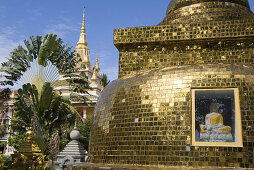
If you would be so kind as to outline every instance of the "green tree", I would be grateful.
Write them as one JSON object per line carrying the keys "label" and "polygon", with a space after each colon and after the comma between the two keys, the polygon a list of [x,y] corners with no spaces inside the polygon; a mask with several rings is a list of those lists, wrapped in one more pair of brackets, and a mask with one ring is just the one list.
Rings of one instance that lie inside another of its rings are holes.
{"label": "green tree", "polygon": [[79,140],[82,145],[83,145],[84,149],[86,149],[88,152],[89,146],[90,133],[92,122],[92,117],[87,117],[85,121],[86,122],[78,121],[77,126],[77,127],[80,132],[81,136],[80,135],[80,140]]}
{"label": "green tree", "polygon": [[8,170],[8,164],[9,158],[4,156],[0,153],[0,169],[3,170]]}
{"label": "green tree", "polygon": [[[48,34],[43,37],[41,36],[31,36],[29,40],[24,40],[25,48],[20,45],[11,52],[7,62],[2,62],[0,72],[2,72],[2,80],[0,81],[0,85],[5,86],[7,85],[12,86],[16,83],[22,78],[23,74],[27,72],[33,65],[36,60],[40,70],[35,77],[30,77],[26,78],[31,80],[25,83],[31,83],[36,85],[40,94],[40,90],[45,82],[49,82],[53,83],[55,81],[54,74],[60,73],[66,77],[72,88],[76,92],[80,89],[84,89],[89,88],[89,84],[86,76],[84,75],[72,74],[73,72],[77,72],[78,68],[77,69],[76,65],[80,60],[79,55],[75,56],[75,53],[71,51],[71,47],[67,47],[68,44],[63,44],[63,41],[55,35],[51,34]],[[0,92],[0,99],[8,100],[7,95],[10,90],[11,89],[7,88]],[[46,67],[51,65],[55,66],[57,70],[50,68],[44,72],[43,71]],[[31,73],[29,71],[29,76]]]}
{"label": "green tree", "polygon": [[26,137],[25,133],[18,132],[14,132],[16,133],[14,134],[10,136],[9,135],[8,141],[8,145],[11,146],[12,146],[16,149],[18,149],[22,143],[26,141]]}
{"label": "green tree", "polygon": [[31,67],[32,62],[37,60],[40,67],[40,71],[50,63],[57,67],[58,71],[63,74],[68,74],[76,71],[76,65],[78,58],[74,58],[74,52],[70,52],[72,47],[67,47],[67,44],[63,44],[63,41],[55,35],[51,34],[47,34],[45,37],[40,36],[36,36],[36,38],[33,36],[30,37],[30,41],[28,40],[24,40],[25,48],[20,45],[16,48],[10,53],[10,58],[8,58],[8,61],[2,63],[0,72],[5,73],[1,76],[6,79],[0,81],[0,85],[8,85],[12,86],[22,77],[23,73],[27,71]]}
{"label": "green tree", "polygon": [[[77,111],[71,105],[70,101],[53,92],[53,89],[50,85],[54,79],[46,79],[52,77],[53,72],[45,72],[49,75],[45,75],[44,69],[49,65],[52,65],[56,67],[58,72],[59,72],[66,77],[73,91],[78,93],[81,92],[86,93],[85,89],[89,88],[89,84],[86,76],[81,74],[82,75],[71,74],[77,71],[76,65],[79,61],[79,56],[74,57],[74,52],[70,52],[72,47],[67,47],[67,44],[63,44],[62,40],[55,35],[49,34],[43,37],[39,36],[33,37],[35,36],[30,37],[30,40],[24,40],[25,48],[20,45],[11,52],[8,61],[1,64],[1,68],[0,70],[3,74],[1,82],[0,80],[0,85],[5,86],[12,86],[20,80],[25,72],[27,72],[31,67],[35,60],[39,66],[39,71],[30,83],[26,84],[20,89],[19,88],[18,93],[14,107],[14,116],[12,119],[12,131],[14,132],[10,141],[13,146],[18,147],[20,143],[18,142],[24,135],[27,127],[32,126],[35,132],[35,138],[41,150],[47,155],[51,154],[49,145],[51,140],[57,139],[56,135],[59,135],[60,139],[59,143],[61,148],[67,141],[67,136],[70,125],[73,124],[78,115]],[[11,90],[7,87],[4,91],[0,92],[0,99],[7,100],[7,92]],[[82,98],[85,102],[86,98]]]}
{"label": "green tree", "polygon": [[35,140],[44,153],[44,154],[49,155],[50,153],[50,142],[52,135],[56,132],[59,134],[60,140],[66,140],[68,131],[70,126],[74,123],[76,116],[79,116],[78,112],[74,108],[71,104],[69,100],[64,98],[56,93],[54,93],[52,88],[49,83],[44,83],[40,97],[37,89],[35,85],[27,84],[23,85],[22,89],[18,90],[16,101],[13,108],[14,112],[14,115],[11,122],[11,126],[12,130],[16,133],[15,136],[20,136],[21,138],[23,133],[24,135],[27,127],[33,127],[36,134]]}
{"label": "green tree", "polygon": [[105,87],[110,83],[110,79],[109,81],[106,74],[104,74],[102,75],[101,84],[104,88]]}

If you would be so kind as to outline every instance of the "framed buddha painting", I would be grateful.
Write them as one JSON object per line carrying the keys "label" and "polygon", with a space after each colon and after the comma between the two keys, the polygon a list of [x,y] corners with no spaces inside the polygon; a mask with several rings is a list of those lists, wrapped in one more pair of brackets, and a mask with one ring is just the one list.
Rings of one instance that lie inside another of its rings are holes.
{"label": "framed buddha painting", "polygon": [[222,89],[192,89],[192,146],[223,146],[242,147],[242,134],[241,119],[239,101],[239,92],[237,88],[226,88]]}

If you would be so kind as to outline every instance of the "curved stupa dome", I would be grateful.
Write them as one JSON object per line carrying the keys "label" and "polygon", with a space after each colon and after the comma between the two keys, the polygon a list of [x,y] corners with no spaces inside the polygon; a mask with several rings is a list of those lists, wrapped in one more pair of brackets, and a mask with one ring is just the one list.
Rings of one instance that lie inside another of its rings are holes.
{"label": "curved stupa dome", "polygon": [[250,9],[249,5],[248,0],[171,0],[168,7],[167,11],[166,16],[162,22],[159,24],[162,25],[172,24],[179,23],[193,23],[204,22],[215,21],[236,20],[246,18],[253,18],[254,16]]}

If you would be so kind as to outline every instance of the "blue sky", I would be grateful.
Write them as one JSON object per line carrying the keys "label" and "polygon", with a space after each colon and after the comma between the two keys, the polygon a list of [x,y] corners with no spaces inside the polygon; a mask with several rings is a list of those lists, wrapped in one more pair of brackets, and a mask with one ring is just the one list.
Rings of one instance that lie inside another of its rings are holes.
{"label": "blue sky", "polygon": [[[32,35],[44,35],[48,33],[54,33],[60,36],[64,42],[68,42],[71,46],[75,47],[79,37],[83,12],[83,7],[86,6],[86,29],[88,45],[90,49],[90,55],[93,65],[97,54],[99,57],[99,62],[101,69],[100,73],[106,73],[110,80],[117,79],[118,69],[118,52],[113,43],[113,30],[119,28],[156,25],[164,18],[169,0],[130,0],[126,1],[122,0],[41,0],[1,0],[0,5],[0,60],[4,61],[4,57],[8,57],[9,52],[13,49],[25,39],[27,39]],[[250,4],[253,11],[254,8],[254,1],[250,0]]]}

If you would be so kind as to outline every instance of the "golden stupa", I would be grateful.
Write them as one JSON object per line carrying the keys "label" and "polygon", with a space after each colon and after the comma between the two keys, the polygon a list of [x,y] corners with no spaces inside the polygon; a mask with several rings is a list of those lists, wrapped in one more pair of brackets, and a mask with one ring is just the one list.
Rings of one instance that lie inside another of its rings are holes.
{"label": "golden stupa", "polygon": [[21,170],[36,169],[40,170],[44,169],[46,163],[45,160],[45,155],[43,155],[40,149],[34,140],[35,135],[32,128],[30,127],[26,133],[26,141],[21,144],[20,148],[11,155],[12,160],[9,169],[16,170]]}
{"label": "golden stupa", "polygon": [[[171,0],[164,20],[156,26],[118,29],[114,31],[114,43],[119,51],[119,80],[114,81],[103,90],[95,110],[90,142],[89,161],[93,163],[120,164],[177,167],[205,167],[209,167],[254,168],[254,60],[254,15],[251,11],[247,0]],[[209,105],[215,105],[217,109],[211,109]]]}

